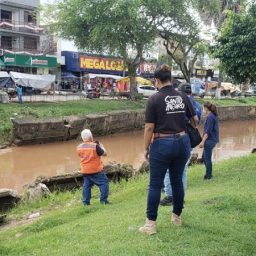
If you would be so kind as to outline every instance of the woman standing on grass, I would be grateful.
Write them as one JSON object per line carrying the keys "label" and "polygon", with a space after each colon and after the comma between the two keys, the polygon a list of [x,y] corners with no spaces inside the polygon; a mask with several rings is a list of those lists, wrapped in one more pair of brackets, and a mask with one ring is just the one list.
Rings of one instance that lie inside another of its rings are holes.
{"label": "woman standing on grass", "polygon": [[198,120],[192,104],[186,95],[175,90],[171,84],[171,70],[169,66],[163,65],[154,72],[155,83],[159,90],[159,92],[150,97],[147,104],[145,119],[146,123],[144,133],[145,158],[149,159],[150,173],[150,177],[147,204],[147,219],[145,225],[140,228],[139,231],[146,234],[151,235],[156,233],[156,222],[161,193],[161,190],[167,168],[169,171],[173,193],[173,210],[171,218],[171,222],[175,225],[181,225],[181,215],[184,199],[184,191],[182,182],[182,178],[184,167],[190,155],[191,147],[189,137],[185,132],[186,116],[190,119],[192,124],[196,124]]}
{"label": "woman standing on grass", "polygon": [[210,103],[211,102],[207,102],[204,104],[204,108],[206,111],[207,116],[206,121],[204,127],[204,132],[202,141],[199,145],[199,147],[203,148],[203,160],[206,168],[206,172],[204,178],[205,179],[207,180],[212,178],[212,152],[214,148],[219,141],[219,121],[217,111],[217,109],[215,105]]}

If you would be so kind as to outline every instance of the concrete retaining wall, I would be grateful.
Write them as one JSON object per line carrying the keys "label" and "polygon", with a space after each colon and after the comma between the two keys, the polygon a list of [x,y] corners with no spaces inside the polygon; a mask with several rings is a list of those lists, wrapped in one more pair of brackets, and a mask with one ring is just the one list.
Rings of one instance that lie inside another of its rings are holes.
{"label": "concrete retaining wall", "polygon": [[[20,145],[36,143],[43,143],[51,141],[60,141],[73,139],[77,137],[84,128],[90,128],[95,136],[106,135],[120,132],[131,131],[137,129],[142,129],[144,125],[145,110],[140,110],[138,111],[117,111],[106,114],[92,114],[84,116],[69,116],[62,119],[39,120],[37,119],[32,120],[24,119],[13,119],[13,128],[14,142],[16,145]],[[220,121],[233,120],[251,119],[256,118],[256,106],[230,106],[226,107],[218,107]]]}
{"label": "concrete retaining wall", "polygon": [[51,141],[60,141],[73,139],[80,135],[80,132],[85,128],[89,128],[93,133],[96,136],[111,134],[119,132],[131,131],[137,129],[142,129],[144,125],[144,120],[145,110],[139,111],[117,111],[106,114],[92,114],[84,116],[69,116],[62,119],[53,119],[47,120],[33,119],[13,119],[13,128],[14,144],[18,145],[43,143]]}
{"label": "concrete retaining wall", "polygon": [[229,106],[225,107],[218,107],[218,110],[219,118],[221,121],[234,120],[253,119],[255,119],[256,117],[256,106]]}

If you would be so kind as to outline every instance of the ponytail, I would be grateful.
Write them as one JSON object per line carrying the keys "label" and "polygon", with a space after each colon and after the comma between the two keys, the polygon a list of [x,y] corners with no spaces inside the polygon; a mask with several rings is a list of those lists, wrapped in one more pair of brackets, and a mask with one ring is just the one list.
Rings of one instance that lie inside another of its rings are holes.
{"label": "ponytail", "polygon": [[216,116],[218,116],[217,109],[216,105],[212,104],[209,102],[205,102],[204,105],[205,109],[206,108]]}

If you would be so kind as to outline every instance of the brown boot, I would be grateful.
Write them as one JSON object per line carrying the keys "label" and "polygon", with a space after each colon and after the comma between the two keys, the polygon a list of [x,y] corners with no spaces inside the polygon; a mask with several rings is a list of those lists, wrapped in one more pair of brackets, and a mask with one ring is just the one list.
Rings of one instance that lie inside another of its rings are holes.
{"label": "brown boot", "polygon": [[146,219],[146,223],[144,224],[145,225],[139,228],[139,232],[149,235],[157,234],[156,233],[156,221],[153,221]]}
{"label": "brown boot", "polygon": [[182,222],[181,220],[181,216],[179,216],[174,213],[172,213],[171,219],[171,223],[176,226],[181,226]]}

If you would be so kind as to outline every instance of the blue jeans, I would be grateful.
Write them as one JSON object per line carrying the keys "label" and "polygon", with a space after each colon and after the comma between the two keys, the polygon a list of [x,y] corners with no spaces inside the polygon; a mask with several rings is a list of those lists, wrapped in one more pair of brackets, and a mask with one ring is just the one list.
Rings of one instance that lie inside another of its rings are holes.
{"label": "blue jeans", "polygon": [[182,181],[182,177],[184,168],[187,161],[190,155],[191,147],[189,138],[187,134],[183,136],[158,138],[154,140],[150,147],[149,157],[150,177],[149,188],[148,192],[147,205],[147,218],[154,221],[157,219],[157,215],[160,199],[161,193],[161,189],[167,169],[171,170],[170,171],[171,183],[173,190],[173,213],[180,215],[182,211],[184,199],[184,191]]}
{"label": "blue jeans", "polygon": [[[164,191],[166,196],[168,197],[172,197],[172,189],[170,177],[169,173],[169,169],[168,169],[165,176],[164,181]],[[192,155],[192,151],[191,150],[190,156],[186,164],[185,165],[182,177],[182,180],[184,192],[185,193],[187,185],[187,172],[189,163]]]}
{"label": "blue jeans", "polygon": [[19,95],[18,93],[18,100],[21,105],[23,103],[22,99],[22,95]]}
{"label": "blue jeans", "polygon": [[206,140],[204,146],[203,156],[202,157],[206,168],[206,172],[205,176],[211,178],[212,176],[212,152],[217,143],[216,141],[210,140]]}
{"label": "blue jeans", "polygon": [[96,174],[83,174],[83,201],[84,205],[90,205],[91,193],[91,189],[93,185],[95,185],[99,187],[100,191],[100,202],[103,203],[107,202],[108,197],[109,193],[109,184],[108,179],[105,173],[103,171]]}

